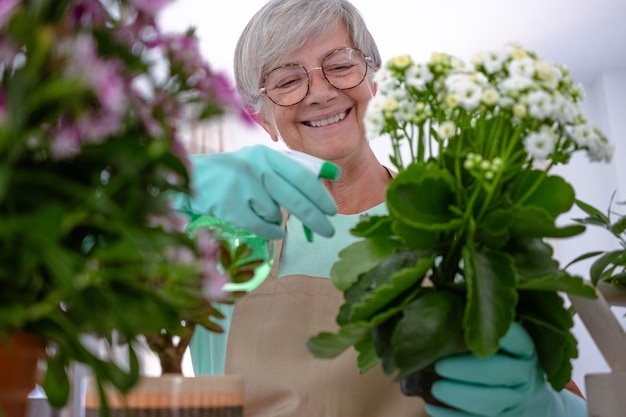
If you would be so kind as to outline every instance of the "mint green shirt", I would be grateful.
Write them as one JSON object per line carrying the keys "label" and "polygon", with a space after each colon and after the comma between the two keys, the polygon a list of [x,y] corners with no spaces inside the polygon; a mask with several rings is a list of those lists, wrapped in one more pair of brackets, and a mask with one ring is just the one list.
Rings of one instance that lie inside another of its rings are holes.
{"label": "mint green shirt", "polygon": [[[382,203],[363,213],[350,215],[337,215],[329,218],[335,229],[335,235],[330,239],[315,234],[312,242],[306,242],[302,224],[296,217],[290,216],[287,221],[279,263],[278,278],[290,275],[303,275],[329,278],[332,265],[338,260],[338,252],[358,239],[349,232],[356,225],[363,214],[374,215],[387,215],[386,203]],[[216,304],[216,308],[227,317],[218,323],[226,330],[221,334],[209,332],[203,328],[197,328],[191,341],[190,346],[193,367],[195,375],[202,375],[206,374],[219,375],[224,374],[224,368],[229,326],[235,305]]]}

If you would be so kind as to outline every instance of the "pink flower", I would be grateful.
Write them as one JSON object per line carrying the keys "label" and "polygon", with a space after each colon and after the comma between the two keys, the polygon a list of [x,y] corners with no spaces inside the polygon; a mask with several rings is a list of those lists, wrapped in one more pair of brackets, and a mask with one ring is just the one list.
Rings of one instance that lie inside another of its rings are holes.
{"label": "pink flower", "polygon": [[52,157],[57,160],[67,160],[72,158],[80,152],[80,141],[78,132],[75,126],[64,126],[56,130],[50,145]]}
{"label": "pink flower", "polygon": [[208,229],[196,229],[196,243],[201,256],[201,273],[203,281],[203,293],[206,299],[211,300],[226,300],[230,298],[230,294],[223,290],[224,285],[230,281],[230,277],[224,273],[219,263],[219,258],[221,247],[221,243],[214,237],[212,232]]}
{"label": "pink flower", "polygon": [[13,14],[17,5],[19,4],[20,0],[2,0],[0,3],[0,28],[4,27]]}
{"label": "pink flower", "polygon": [[107,14],[101,2],[97,0],[80,0],[74,2],[70,7],[68,15],[73,25],[92,26],[101,28],[105,25],[107,18]]}
{"label": "pink flower", "polygon": [[142,12],[154,16],[158,15],[160,12],[167,4],[171,2],[171,0],[131,0],[132,5]]}

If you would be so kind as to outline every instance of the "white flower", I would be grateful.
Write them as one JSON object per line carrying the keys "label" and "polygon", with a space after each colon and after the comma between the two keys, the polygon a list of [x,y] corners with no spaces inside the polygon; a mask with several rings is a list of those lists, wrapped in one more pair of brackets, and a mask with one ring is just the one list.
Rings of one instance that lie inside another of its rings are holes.
{"label": "white flower", "polygon": [[505,51],[492,51],[490,52],[485,52],[475,55],[473,61],[475,66],[483,66],[488,74],[493,74],[502,70],[505,62],[508,58],[508,53]]}
{"label": "white flower", "polygon": [[554,109],[553,110],[554,118],[561,123],[566,124],[573,124],[582,114],[579,106],[570,99],[566,97],[559,93],[556,93],[553,100]]}
{"label": "white flower", "polygon": [[554,151],[554,147],[557,139],[555,133],[549,128],[545,126],[538,132],[532,132],[523,140],[524,147],[529,156],[534,159],[540,161],[546,160],[550,154]]}
{"label": "white flower", "polygon": [[407,85],[413,86],[417,88],[421,88],[425,86],[425,84],[433,80],[433,75],[427,66],[421,63],[414,65],[410,66],[405,72],[405,77]]}
{"label": "white flower", "polygon": [[532,79],[518,74],[517,75],[513,75],[505,79],[501,82],[499,86],[501,90],[506,93],[516,92],[523,91],[535,85]]}
{"label": "white flower", "polygon": [[395,89],[396,79],[394,78],[392,73],[384,68],[382,68],[376,72],[373,79],[377,86],[379,94],[387,94]]}
{"label": "white flower", "polygon": [[485,90],[484,90],[482,94],[481,99],[484,104],[488,106],[493,106],[497,104],[500,98],[500,96],[497,90],[493,88],[489,88]]}
{"label": "white flower", "polygon": [[366,132],[366,137],[371,140],[381,135],[382,130],[385,125],[385,120],[383,111],[386,100],[386,97],[381,94],[377,94],[369,103],[365,114],[364,121]]}
{"label": "white flower", "polygon": [[535,62],[536,75],[538,79],[542,81],[543,85],[551,89],[557,89],[560,82],[562,78],[562,73],[560,69],[555,65],[547,61],[539,60]]}
{"label": "white flower", "polygon": [[456,135],[456,125],[454,121],[448,120],[449,121],[444,121],[439,127],[438,132],[441,138],[446,139],[448,139]]}
{"label": "white flower", "polygon": [[446,86],[451,93],[456,95],[459,105],[469,111],[474,110],[480,103],[482,95],[482,88],[474,82],[474,77],[472,74],[462,73],[456,73],[450,75],[446,80]]}
{"label": "white flower", "polygon": [[514,60],[508,65],[509,72],[511,76],[519,76],[531,79],[535,74],[535,61],[529,57],[525,57],[525,58]]}
{"label": "white flower", "polygon": [[599,140],[597,131],[591,125],[585,124],[574,126],[571,131],[571,136],[574,141],[578,146],[583,148],[588,146],[592,143]]}
{"label": "white flower", "polygon": [[552,100],[549,94],[541,90],[536,90],[538,91],[533,91],[527,94],[525,98],[528,107],[528,111],[529,115],[538,120],[544,120],[548,118],[552,115],[553,107]]}
{"label": "white flower", "polygon": [[599,161],[604,160],[608,162],[611,160],[614,152],[614,145],[608,141],[608,140],[597,127],[587,124],[582,124],[574,127],[571,131],[572,140],[580,147],[586,149],[590,160],[595,161]]}

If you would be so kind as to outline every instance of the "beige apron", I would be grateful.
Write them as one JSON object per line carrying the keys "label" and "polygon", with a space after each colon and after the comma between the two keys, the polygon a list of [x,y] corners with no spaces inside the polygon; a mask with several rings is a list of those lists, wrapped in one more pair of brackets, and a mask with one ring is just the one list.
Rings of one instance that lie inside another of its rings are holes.
{"label": "beige apron", "polygon": [[[343,294],[335,288],[331,279],[294,275],[277,278],[277,261],[268,279],[255,290],[236,302],[228,338],[225,368],[226,373],[242,375],[245,381],[245,417],[420,417],[427,416],[423,409],[423,402],[420,398],[402,396],[399,384],[390,377],[383,374],[380,365],[360,375],[357,367],[356,352],[352,349],[333,359],[318,359],[313,357],[305,345],[307,339],[321,331],[337,331],[335,319],[343,300]],[[280,245],[278,241],[276,260],[280,259]]]}

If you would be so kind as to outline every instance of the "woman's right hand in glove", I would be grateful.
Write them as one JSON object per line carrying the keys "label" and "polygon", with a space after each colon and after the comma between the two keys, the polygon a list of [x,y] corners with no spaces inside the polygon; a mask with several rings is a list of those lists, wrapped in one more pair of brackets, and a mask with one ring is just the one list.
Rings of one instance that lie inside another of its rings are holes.
{"label": "woman's right hand in glove", "polygon": [[283,237],[281,207],[297,218],[313,232],[328,238],[334,234],[334,229],[327,217],[337,213],[337,206],[321,180],[312,172],[281,152],[259,145],[254,145],[235,151],[192,156],[192,197],[178,198],[174,201],[175,208],[192,215],[208,215],[221,219],[236,228],[244,229],[268,239],[278,239]]}

